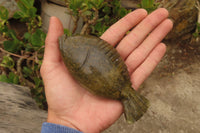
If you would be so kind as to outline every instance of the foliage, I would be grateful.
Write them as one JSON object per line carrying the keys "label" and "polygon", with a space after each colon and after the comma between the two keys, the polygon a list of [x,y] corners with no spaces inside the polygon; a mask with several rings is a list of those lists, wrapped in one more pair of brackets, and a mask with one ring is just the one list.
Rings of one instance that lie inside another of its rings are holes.
{"label": "foliage", "polygon": [[120,2],[119,0],[67,0],[66,3],[67,3],[67,7],[70,9],[70,13],[73,17],[75,24],[73,32],[74,33],[76,29],[76,25],[78,20],[81,16],[82,19],[83,17],[84,25],[82,29],[81,34],[92,34],[97,36],[101,36],[109,26],[110,26],[118,20],[127,14],[129,11],[124,8],[121,7]]}
{"label": "foliage", "polygon": [[157,8],[159,4],[160,3],[157,3],[153,0],[142,0],[139,6],[140,7],[146,9],[149,13],[155,10],[156,8],[157,10]]}
{"label": "foliage", "polygon": [[34,30],[42,25],[41,19],[39,15],[36,14],[37,10],[33,5],[34,4],[34,0],[19,0],[18,4],[17,2],[18,8],[21,10],[16,12],[15,13],[13,17],[16,19],[19,19],[24,22],[27,22],[28,30],[30,33],[34,32]]}
{"label": "foliage", "polygon": [[198,9],[199,13],[198,20],[196,26],[196,30],[193,34],[193,35],[195,38],[199,38],[200,36],[200,0],[198,0],[196,4],[196,8]]}
{"label": "foliage", "polygon": [[3,26],[8,24],[7,20],[8,22],[8,11],[5,7],[1,6],[0,7],[0,31],[6,31],[7,30],[5,26]]}
{"label": "foliage", "polygon": [[200,37],[200,23],[197,23],[196,32],[193,33],[193,36],[196,38]]}
{"label": "foliage", "polygon": [[20,10],[16,12],[13,17],[18,21],[25,23],[27,27],[27,32],[22,36],[17,35],[15,31],[9,28],[10,26],[8,19],[9,12],[5,7],[1,6],[0,9],[0,35],[7,39],[0,45],[0,49],[4,54],[4,55],[0,64],[1,73],[0,77],[0,81],[5,82],[12,83],[29,86],[31,89],[33,96],[41,108],[44,108],[45,99],[42,79],[39,73],[39,70],[42,62],[44,50],[44,43],[46,35],[40,28],[42,23],[40,16],[36,14],[37,10],[33,5],[35,0],[18,0],[17,5]]}
{"label": "foliage", "polygon": [[19,83],[19,79],[18,75],[17,75],[12,72],[10,72],[8,76],[4,74],[0,75],[0,81],[10,83],[18,84]]}

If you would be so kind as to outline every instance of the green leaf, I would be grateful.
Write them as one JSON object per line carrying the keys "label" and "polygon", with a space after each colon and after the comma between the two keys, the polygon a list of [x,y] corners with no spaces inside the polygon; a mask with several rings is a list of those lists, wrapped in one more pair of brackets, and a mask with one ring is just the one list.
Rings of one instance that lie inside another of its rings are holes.
{"label": "green leaf", "polygon": [[[28,7],[22,2],[25,0],[21,0],[17,2],[18,7],[21,11],[22,12],[25,14],[26,14]],[[29,0],[27,0],[27,1],[28,1]]]}
{"label": "green leaf", "polygon": [[41,61],[43,60],[39,60],[38,63],[39,66],[41,66],[43,62]]}
{"label": "green leaf", "polygon": [[4,67],[12,69],[15,65],[14,60],[9,56],[3,56],[3,59],[0,65],[3,67]]}
{"label": "green leaf", "polygon": [[107,15],[104,16],[104,21],[108,22],[109,20],[110,22],[110,17]]}
{"label": "green leaf", "polygon": [[193,32],[193,35],[196,39],[199,35],[199,33],[195,32],[194,34]]}
{"label": "green leaf", "polygon": [[34,77],[34,82],[37,89],[40,85],[42,85],[42,80],[40,78]]}
{"label": "green leaf", "polygon": [[102,8],[104,1],[105,0],[97,0],[97,9],[98,9]]}
{"label": "green leaf", "polygon": [[33,18],[34,17],[36,16],[37,9],[35,7],[31,7],[28,11],[28,15]]}
{"label": "green leaf", "polygon": [[105,7],[104,7],[102,11],[107,14],[110,14],[111,12],[111,8],[107,6]]}
{"label": "green leaf", "polygon": [[13,18],[17,19],[24,18],[26,16],[24,12],[18,11],[14,13]]}
{"label": "green leaf", "polygon": [[97,4],[95,2],[91,1],[89,1],[88,4],[88,8],[91,9],[94,7],[95,8],[97,8]]}
{"label": "green leaf", "polygon": [[124,17],[129,11],[124,8],[122,8],[119,13],[120,17]]}
{"label": "green leaf", "polygon": [[4,48],[5,50],[11,52],[15,53],[20,49],[19,45],[16,41],[12,40],[7,40],[9,41],[5,41],[3,42]]}
{"label": "green leaf", "polygon": [[29,40],[31,36],[32,35],[28,32],[24,33],[24,38],[25,40]]}
{"label": "green leaf", "polygon": [[64,34],[68,36],[71,36],[72,34],[70,30],[68,29],[64,29]]}
{"label": "green leaf", "polygon": [[18,11],[14,13],[13,18],[15,19],[19,19],[24,17],[24,13],[20,11]]}
{"label": "green leaf", "polygon": [[75,10],[76,10],[81,7],[81,6],[84,2],[84,0],[71,0],[70,4],[72,9]]}
{"label": "green leaf", "polygon": [[91,16],[92,14],[92,12],[87,10],[88,11],[83,12],[83,15],[87,16]]}
{"label": "green leaf", "polygon": [[153,0],[142,0],[140,6],[142,8],[146,9],[149,13],[156,9],[158,7],[159,3],[155,3],[155,1]]}
{"label": "green leaf", "polygon": [[0,20],[8,20],[8,17],[9,13],[7,9],[3,6],[0,6]]}
{"label": "green leaf", "polygon": [[20,2],[24,4],[27,8],[29,8],[33,7],[34,3],[34,0],[20,0]]}
{"label": "green leaf", "polygon": [[11,83],[18,84],[19,82],[19,76],[15,74],[12,72],[10,72],[8,76],[9,82]]}
{"label": "green leaf", "polygon": [[142,0],[141,2],[141,6],[146,8],[148,4],[149,0]]}
{"label": "green leaf", "polygon": [[12,29],[7,29],[6,34],[6,36],[14,40],[16,37],[16,32]]}
{"label": "green leaf", "polygon": [[28,77],[32,75],[33,71],[33,70],[25,66],[25,68],[24,66],[22,71],[24,75],[24,77]]}
{"label": "green leaf", "polygon": [[37,29],[35,33],[33,33],[33,35],[31,37],[31,44],[35,47],[40,47],[44,45],[45,43],[45,39],[46,35],[45,34],[42,30],[38,29]]}
{"label": "green leaf", "polygon": [[15,74],[12,72],[10,72],[8,76],[3,74],[1,75],[0,76],[0,80],[1,82],[5,82],[10,83],[19,84],[19,76]]}
{"label": "green leaf", "polygon": [[5,82],[9,83],[9,80],[5,74],[1,74],[3,75],[0,75],[0,80],[1,82]]}
{"label": "green leaf", "polygon": [[14,14],[14,18],[17,19],[21,18],[23,20],[28,17],[35,17],[37,10],[34,6],[33,8],[34,0],[20,0],[17,2],[18,8],[21,10],[19,11]]}

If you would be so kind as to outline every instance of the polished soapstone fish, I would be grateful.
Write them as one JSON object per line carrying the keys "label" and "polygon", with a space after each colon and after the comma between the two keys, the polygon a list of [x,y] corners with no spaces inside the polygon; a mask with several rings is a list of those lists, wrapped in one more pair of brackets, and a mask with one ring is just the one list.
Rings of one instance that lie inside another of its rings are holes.
{"label": "polished soapstone fish", "polygon": [[149,104],[148,100],[137,92],[131,87],[130,77],[125,64],[123,60],[118,53],[115,48],[106,42],[101,39],[97,37],[85,35],[77,35],[69,37],[64,36],[60,37],[59,42],[60,49],[62,58],[66,66],[71,74],[78,83],[89,91],[93,94],[107,98],[119,100],[123,103],[124,108],[124,112],[127,122],[132,123],[136,121],[141,118],[148,108]]}

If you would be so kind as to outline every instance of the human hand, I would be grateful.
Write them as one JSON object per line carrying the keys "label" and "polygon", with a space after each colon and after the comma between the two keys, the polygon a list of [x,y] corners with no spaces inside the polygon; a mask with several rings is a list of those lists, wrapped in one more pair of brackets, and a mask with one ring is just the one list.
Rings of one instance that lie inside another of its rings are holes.
{"label": "human hand", "polygon": [[[118,101],[103,98],[91,94],[83,88],[72,78],[62,60],[59,50],[58,39],[63,33],[63,28],[61,23],[56,17],[52,17],[50,22],[49,29],[46,40],[44,59],[41,69],[41,73],[44,83],[46,96],[48,104],[48,117],[47,122],[63,125],[88,133],[97,133],[107,128],[118,119],[123,111],[123,105]],[[168,18],[168,12],[164,9],[158,9],[147,16],[147,12],[141,8],[130,13],[109,28],[100,38],[115,46],[117,45],[116,49],[124,60],[129,72],[133,88],[137,89],[153,70],[161,59],[166,50],[166,46],[162,43],[160,43],[162,40],[172,28],[172,23]],[[134,27],[134,29],[130,31],[128,35],[125,34]]]}

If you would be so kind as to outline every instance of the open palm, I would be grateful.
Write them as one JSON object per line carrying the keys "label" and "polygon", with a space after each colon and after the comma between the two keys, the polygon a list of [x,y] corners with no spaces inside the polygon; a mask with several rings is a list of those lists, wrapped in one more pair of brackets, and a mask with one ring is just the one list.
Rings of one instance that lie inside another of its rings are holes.
{"label": "open palm", "polygon": [[[61,22],[56,17],[52,17],[50,23],[48,34],[46,40],[44,59],[41,69],[41,73],[44,83],[46,96],[48,104],[48,118],[47,122],[59,124],[74,128],[83,132],[92,133],[97,133],[107,128],[117,120],[123,111],[123,105],[118,101],[112,100],[92,95],[83,88],[72,78],[64,64],[60,55],[58,43],[58,39],[63,33],[63,28]],[[116,49],[124,60],[130,74],[132,84],[133,88],[137,89],[153,70],[156,66],[164,54],[166,49],[165,45],[161,42],[162,40],[172,28],[172,23],[168,18],[168,12],[164,9],[159,9],[147,16],[146,10],[139,9],[130,13],[109,28],[100,38],[106,41],[113,46],[117,45]],[[135,28],[126,35],[127,32],[134,27]]]}

